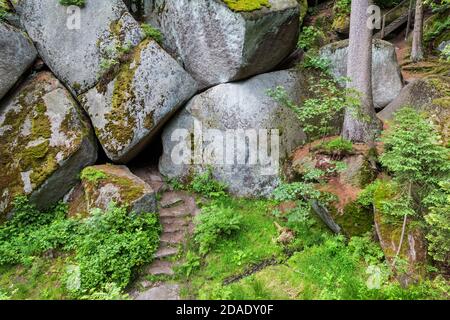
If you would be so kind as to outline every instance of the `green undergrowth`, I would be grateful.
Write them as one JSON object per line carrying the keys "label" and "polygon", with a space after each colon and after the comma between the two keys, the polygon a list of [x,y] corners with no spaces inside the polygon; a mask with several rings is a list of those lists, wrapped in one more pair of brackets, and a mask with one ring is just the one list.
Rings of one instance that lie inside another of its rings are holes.
{"label": "green undergrowth", "polygon": [[437,278],[433,281],[427,280],[406,289],[402,288],[397,282],[391,281],[388,267],[382,261],[383,254],[377,245],[366,237],[354,237],[347,245],[341,236],[326,237],[322,244],[312,246],[294,254],[286,263],[269,267],[229,286],[220,286],[211,291],[211,295],[218,298],[259,300],[260,299],[272,299],[331,300],[390,299],[445,299],[448,292],[448,286],[443,278]]}
{"label": "green undergrowth", "polygon": [[[170,280],[182,284],[182,297],[192,299],[235,299],[239,300],[300,299],[330,299],[334,300],[349,299],[353,300],[370,299],[447,299],[450,287],[442,277],[426,279],[407,288],[402,288],[389,267],[380,246],[373,238],[372,224],[358,226],[358,236],[350,235],[333,235],[302,201],[296,201],[297,207],[285,213],[281,213],[278,208],[283,201],[298,199],[299,194],[314,196],[313,191],[293,184],[283,185],[274,193],[273,199],[244,199],[223,195],[212,197],[209,190],[218,184],[210,177],[206,180],[206,174],[202,177],[195,177],[194,182],[204,179],[198,202],[202,210],[196,221],[198,227],[181,259],[184,263],[177,268],[175,277]],[[286,243],[280,240],[280,234],[287,231],[292,232],[294,238]]]}
{"label": "green undergrowth", "polygon": [[4,295],[4,300],[8,299],[19,300],[43,300],[66,299],[70,297],[66,290],[62,280],[66,270],[65,265],[70,258],[64,255],[55,258],[45,257],[38,257],[28,266],[20,265],[10,266],[0,266],[0,300],[2,300],[1,295],[2,291]]}
{"label": "green undergrowth", "polygon": [[[268,260],[282,261],[285,257],[283,247],[276,242],[278,234],[271,211],[272,202],[265,200],[252,200],[224,197],[204,206],[202,216],[205,212],[222,215],[224,210],[228,216],[234,215],[234,225],[239,227],[228,234],[223,234],[211,245],[207,254],[200,256],[200,253],[196,253],[196,241],[192,240],[190,252],[188,252],[187,263],[179,271],[179,277],[187,282],[184,293],[187,297],[198,297],[201,292],[208,291],[210,287],[221,283],[230,277],[244,273],[248,270]],[[202,254],[206,251],[201,249]],[[188,269],[193,266],[192,270]]]}
{"label": "green undergrowth", "polygon": [[41,212],[27,202],[25,197],[16,198],[13,218],[0,227],[0,266],[3,271],[0,280],[0,291],[11,298],[44,299],[105,299],[124,298],[123,291],[130,283],[139,267],[152,261],[153,255],[159,245],[160,226],[157,216],[152,213],[136,215],[124,208],[111,205],[108,210],[102,211],[95,208],[87,218],[66,218],[66,205],[59,205],[49,212]]}
{"label": "green undergrowth", "polygon": [[11,10],[9,3],[5,0],[0,0],[0,21],[5,20]]}

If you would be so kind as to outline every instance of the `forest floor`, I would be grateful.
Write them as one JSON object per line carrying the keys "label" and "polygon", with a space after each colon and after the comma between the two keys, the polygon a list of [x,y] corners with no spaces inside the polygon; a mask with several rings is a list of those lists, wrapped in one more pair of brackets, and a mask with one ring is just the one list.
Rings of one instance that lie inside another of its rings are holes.
{"label": "forest floor", "polygon": [[445,63],[436,56],[429,52],[426,55],[425,59],[415,63],[410,60],[411,45],[409,40],[405,40],[405,30],[401,30],[394,38],[387,40],[395,46],[399,65],[400,65],[403,78],[406,83],[432,75],[445,75],[450,76],[449,72],[450,68],[449,63]]}

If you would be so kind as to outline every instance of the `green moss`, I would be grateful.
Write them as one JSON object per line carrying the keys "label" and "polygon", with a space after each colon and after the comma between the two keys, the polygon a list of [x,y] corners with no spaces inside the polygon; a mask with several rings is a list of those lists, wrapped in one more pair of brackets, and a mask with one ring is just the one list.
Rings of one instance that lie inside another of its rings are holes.
{"label": "green moss", "polygon": [[[116,153],[120,152],[125,146],[129,145],[134,138],[135,130],[137,123],[132,109],[130,110],[129,105],[134,107],[137,102],[134,92],[133,82],[136,71],[140,64],[140,58],[141,52],[148,44],[152,40],[148,39],[142,42],[130,55],[129,59],[122,64],[118,73],[114,81],[114,87],[111,100],[111,111],[104,116],[107,122],[104,128],[98,130],[100,142],[110,151]],[[105,83],[97,85],[97,89],[100,93]],[[114,141],[111,142],[110,136],[114,137]]]}
{"label": "green moss", "polygon": [[8,110],[4,115],[4,120],[0,127],[4,132],[0,137],[0,190],[4,191],[0,196],[0,202],[7,202],[6,213],[11,209],[11,201],[15,196],[24,194],[24,185],[22,174],[28,171],[32,190],[39,188],[54,172],[58,167],[57,158],[65,159],[80,146],[81,139],[87,135],[88,127],[81,129],[74,117],[76,108],[68,111],[59,130],[65,134],[70,140],[70,146],[59,147],[50,145],[52,133],[51,120],[47,114],[47,107],[43,98],[46,93],[46,87],[50,82],[45,73],[41,73],[32,81],[25,84],[18,95],[13,100],[15,107]]}
{"label": "green moss", "polygon": [[[30,178],[33,189],[39,187],[51,174],[57,168],[56,157],[57,151],[50,144],[48,140],[51,136],[51,125],[50,120],[46,114],[47,108],[42,98],[43,92],[31,86],[23,88],[23,93],[17,98],[17,102],[20,107],[17,109],[11,110],[6,114],[2,127],[9,127],[8,133],[3,136],[0,141],[0,152],[2,160],[0,164],[2,169],[0,175],[0,190],[8,190],[11,197],[19,194],[23,194],[23,185],[21,173],[31,171]],[[27,118],[31,119],[31,133],[28,135],[22,135],[22,128]],[[35,144],[41,140],[42,142]]]}
{"label": "green moss", "polygon": [[377,211],[383,213],[383,202],[388,200],[392,200],[395,196],[397,192],[395,187],[394,184],[386,181],[382,181],[377,187],[374,193],[374,205]]}
{"label": "green moss", "polygon": [[446,109],[450,109],[450,97],[446,97],[444,98],[434,99],[432,102],[432,104]]}
{"label": "green moss", "polygon": [[149,130],[153,129],[155,125],[154,116],[154,111],[153,111],[149,113],[145,116],[144,123],[144,127]]}
{"label": "green moss", "polygon": [[50,141],[46,140],[45,141],[35,146],[29,147],[25,149],[23,154],[26,155],[27,160],[28,159],[41,159],[45,157],[48,153],[49,149],[49,142]]}
{"label": "green moss", "polygon": [[358,179],[359,185],[359,187],[364,188],[375,180],[377,175],[376,171],[373,169],[370,163],[367,158],[364,161],[363,165],[360,170]]}
{"label": "green moss", "polygon": [[372,210],[369,209],[362,206],[356,202],[353,202],[346,205],[342,215],[338,215],[335,217],[336,223],[342,227],[344,233],[348,236],[361,236],[368,232],[372,230],[374,220]]}
{"label": "green moss", "polygon": [[[402,231],[402,219],[398,219],[394,221],[391,217],[387,217],[381,214],[375,214],[374,219],[376,222],[378,227],[379,235],[384,243],[389,244],[382,247],[386,257],[393,258],[396,254],[396,248],[392,245],[398,246],[400,239]],[[409,245],[408,241],[404,241],[400,253],[400,257],[407,259],[409,249]],[[406,227],[405,234],[412,232],[414,224],[410,221]]]}
{"label": "green moss", "polygon": [[96,183],[99,181],[107,178],[107,175],[102,171],[93,167],[88,167],[84,169],[83,170],[80,176],[82,180],[86,180],[92,183]]}
{"label": "green moss", "polygon": [[350,17],[345,15],[341,15],[335,17],[332,24],[332,30],[342,33],[348,32],[350,25]]}
{"label": "green moss", "polygon": [[433,90],[437,91],[440,94],[444,97],[449,96],[450,96],[450,80],[448,77],[436,76],[431,76],[426,79],[427,84],[431,86]]}
{"label": "green moss", "polygon": [[142,196],[144,191],[144,187],[142,185],[138,185],[133,181],[129,179],[115,176],[111,176],[109,177],[112,183],[118,185],[120,188],[120,192],[122,200],[125,204],[129,204],[134,201],[138,199]]}
{"label": "green moss", "polygon": [[78,92],[79,91],[81,90],[81,84],[77,82],[74,82],[72,86],[73,89]]}
{"label": "green moss", "polygon": [[35,106],[36,114],[33,118],[32,121],[32,132],[33,138],[39,138],[39,137],[47,139],[51,137],[51,124],[49,119],[47,115],[45,114],[47,110],[47,108],[44,102],[43,101],[39,101],[37,105]]}
{"label": "green moss", "polygon": [[123,176],[115,172],[115,167],[111,165],[103,165],[101,166],[87,167],[82,171],[81,178],[84,185],[86,198],[87,200],[95,198],[99,189],[106,184],[111,184],[119,188],[121,203],[118,205],[129,205],[144,195],[144,186],[131,179]]}
{"label": "green moss", "polygon": [[232,237],[221,237],[218,243],[206,257],[200,269],[193,273],[189,278],[189,284],[185,289],[185,295],[188,297],[197,297],[199,291],[207,293],[213,287],[218,284],[222,284],[224,280],[230,277],[245,273],[254,266],[269,260],[280,260],[285,258],[282,245],[275,240],[279,235],[274,223],[274,219],[271,213],[273,209],[270,202],[266,200],[235,199],[227,198],[220,204],[231,208],[238,214],[242,215],[242,226],[239,232]]}
{"label": "green moss", "polygon": [[308,1],[306,0],[297,0],[298,4],[299,2],[300,10],[300,25],[302,25],[305,18],[308,12]]}
{"label": "green moss", "polygon": [[238,12],[246,12],[258,10],[264,7],[270,8],[270,4],[269,0],[223,0],[224,3],[232,10]]}

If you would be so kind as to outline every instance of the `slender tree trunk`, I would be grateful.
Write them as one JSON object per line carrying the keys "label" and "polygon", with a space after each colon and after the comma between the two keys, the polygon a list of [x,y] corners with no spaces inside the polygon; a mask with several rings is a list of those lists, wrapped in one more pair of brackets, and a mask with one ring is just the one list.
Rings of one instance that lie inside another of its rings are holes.
{"label": "slender tree trunk", "polygon": [[413,38],[411,56],[411,61],[416,62],[422,60],[424,56],[423,49],[423,42],[422,44],[423,36],[423,0],[416,0],[415,19],[414,25]]}
{"label": "slender tree trunk", "polygon": [[342,134],[344,138],[353,142],[362,142],[369,143],[373,142],[381,126],[381,121],[377,118],[373,103],[372,82],[372,46],[373,30],[368,27],[367,22],[369,18],[367,11],[372,2],[371,0],[359,0],[352,1],[351,8],[350,34],[348,52],[347,76],[350,80],[348,87],[354,89],[361,95],[360,100],[361,104],[358,110],[351,108],[346,109],[344,124]]}
{"label": "slender tree trunk", "polygon": [[[395,265],[398,258],[400,254],[402,247],[404,239],[407,223],[407,217],[409,217],[405,214],[402,227],[402,230],[398,247],[393,263],[393,267],[395,268]],[[410,180],[408,188],[408,197],[411,198],[412,187],[412,183]]]}

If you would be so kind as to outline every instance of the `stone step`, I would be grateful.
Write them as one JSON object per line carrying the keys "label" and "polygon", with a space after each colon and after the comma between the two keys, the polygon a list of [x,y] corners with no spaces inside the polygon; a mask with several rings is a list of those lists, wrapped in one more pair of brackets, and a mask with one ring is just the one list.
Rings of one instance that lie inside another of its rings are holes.
{"label": "stone step", "polygon": [[167,275],[169,276],[174,275],[173,267],[173,263],[169,261],[163,260],[156,260],[148,267],[147,272],[148,274],[157,275]]}
{"label": "stone step", "polygon": [[[184,204],[184,199],[176,194],[172,193],[165,193],[160,202],[160,207],[164,209],[169,208],[176,207]],[[165,196],[168,194],[169,194],[169,196]]]}
{"label": "stone step", "polygon": [[165,232],[161,235],[160,242],[163,244],[179,244],[183,243],[186,239],[186,232],[180,231],[176,231],[178,232]]}
{"label": "stone step", "polygon": [[182,232],[186,233],[190,228],[189,224],[184,224],[180,225],[176,224],[163,224],[163,233],[169,233]]}
{"label": "stone step", "polygon": [[155,254],[155,258],[157,259],[161,259],[176,255],[177,253],[178,255],[178,248],[174,247],[163,246],[158,249],[158,250]]}
{"label": "stone step", "polygon": [[136,300],[178,300],[180,299],[179,294],[180,290],[179,285],[175,284],[162,284],[162,285],[148,289],[148,290],[141,293],[136,297]]}
{"label": "stone step", "polygon": [[181,227],[188,226],[191,222],[192,220],[188,217],[160,217],[160,222],[163,226],[168,225],[175,225]]}
{"label": "stone step", "polygon": [[178,207],[166,208],[160,209],[160,211],[159,213],[160,217],[184,217],[189,216],[192,214],[183,206],[176,206]]}

